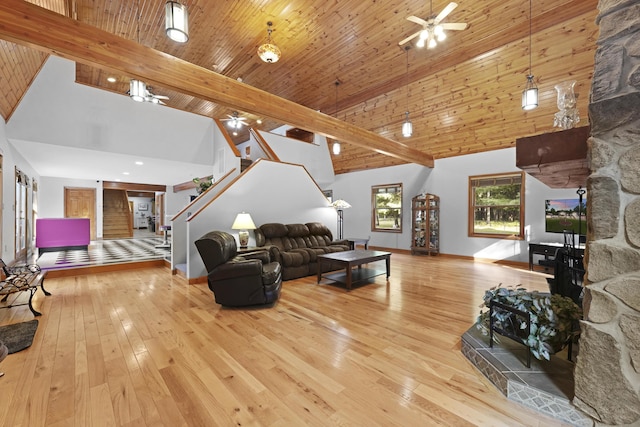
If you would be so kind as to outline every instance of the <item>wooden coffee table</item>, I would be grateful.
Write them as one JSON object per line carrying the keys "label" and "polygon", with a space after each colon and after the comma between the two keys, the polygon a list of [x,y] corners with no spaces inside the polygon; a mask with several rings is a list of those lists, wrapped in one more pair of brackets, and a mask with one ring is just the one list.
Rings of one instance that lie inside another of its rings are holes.
{"label": "wooden coffee table", "polygon": [[[369,268],[363,268],[361,265],[377,261],[385,260],[386,264],[386,277],[390,277],[390,252],[366,250],[353,250],[328,254],[318,256],[318,261],[317,284],[323,278],[346,284],[346,290],[351,290],[352,283],[360,282],[376,276],[384,274],[384,270]],[[322,275],[322,265],[329,264],[338,265],[346,270],[343,272],[339,272]],[[353,270],[357,265],[357,269]]]}

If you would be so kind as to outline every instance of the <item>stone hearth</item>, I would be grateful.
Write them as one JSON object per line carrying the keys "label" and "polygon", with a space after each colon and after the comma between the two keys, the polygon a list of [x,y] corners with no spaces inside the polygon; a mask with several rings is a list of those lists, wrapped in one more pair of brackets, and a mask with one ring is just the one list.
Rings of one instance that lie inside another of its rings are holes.
{"label": "stone hearth", "polygon": [[573,374],[574,364],[566,359],[566,352],[558,356],[552,356],[550,361],[542,361],[532,358],[530,368],[526,368],[526,360],[527,348],[505,337],[500,337],[500,344],[494,344],[493,348],[489,348],[489,337],[483,335],[474,325],[462,337],[462,351],[466,358],[506,396],[511,400],[524,405],[551,417],[555,418],[572,425],[582,427],[593,426],[593,420],[577,409],[572,403],[574,395],[574,385]]}

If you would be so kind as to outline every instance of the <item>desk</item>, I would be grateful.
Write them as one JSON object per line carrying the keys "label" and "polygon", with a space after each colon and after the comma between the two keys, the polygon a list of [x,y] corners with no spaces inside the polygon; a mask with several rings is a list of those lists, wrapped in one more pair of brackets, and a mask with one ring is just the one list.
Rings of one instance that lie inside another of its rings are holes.
{"label": "desk", "polygon": [[[563,247],[563,243],[537,243],[529,242],[529,270],[533,270],[534,263],[533,262],[533,258],[534,254],[543,255],[546,261],[551,257],[555,256],[556,250]],[[585,245],[580,245],[575,248],[577,256],[584,256]]]}

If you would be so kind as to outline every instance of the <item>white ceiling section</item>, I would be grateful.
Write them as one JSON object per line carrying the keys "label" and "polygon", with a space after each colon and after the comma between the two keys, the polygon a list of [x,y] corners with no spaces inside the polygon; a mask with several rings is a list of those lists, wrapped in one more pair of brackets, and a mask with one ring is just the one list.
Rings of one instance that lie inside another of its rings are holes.
{"label": "white ceiling section", "polygon": [[[213,120],[160,105],[134,102],[128,96],[101,90],[75,83],[75,63],[52,55],[47,61],[6,126],[8,140],[41,176],[82,179],[131,182],[151,184],[172,185],[188,181],[197,176],[211,175],[213,165]],[[144,165],[136,165],[135,161],[142,161]]]}

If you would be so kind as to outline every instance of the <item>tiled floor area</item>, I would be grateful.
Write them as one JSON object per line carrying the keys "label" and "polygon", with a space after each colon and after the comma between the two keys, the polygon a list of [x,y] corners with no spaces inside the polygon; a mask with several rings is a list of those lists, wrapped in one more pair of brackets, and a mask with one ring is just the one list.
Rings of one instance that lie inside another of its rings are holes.
{"label": "tiled floor area", "polygon": [[500,344],[495,344],[493,348],[489,348],[489,337],[483,335],[474,325],[462,336],[462,353],[509,399],[517,402],[575,426],[585,427],[594,425],[592,420],[574,407],[571,402],[574,396],[574,388],[573,375],[574,364],[566,359],[566,351],[562,355],[552,356],[550,361],[542,361],[532,358],[530,368],[526,368],[526,347],[505,337],[500,337]]}
{"label": "tiled floor area", "polygon": [[155,247],[163,244],[162,236],[156,236],[149,232],[147,237],[136,237],[129,239],[117,239],[92,241],[87,249],[80,249],[46,252],[37,257],[36,263],[44,270],[52,270],[103,265],[165,259],[170,258],[170,249]]}

